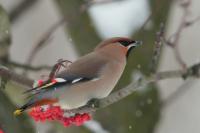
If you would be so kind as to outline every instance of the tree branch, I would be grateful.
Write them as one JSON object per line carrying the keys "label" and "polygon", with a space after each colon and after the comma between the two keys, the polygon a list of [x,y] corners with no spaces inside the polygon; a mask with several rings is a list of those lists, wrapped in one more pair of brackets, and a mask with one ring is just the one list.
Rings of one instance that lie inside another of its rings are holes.
{"label": "tree branch", "polygon": [[151,73],[155,73],[156,71],[156,67],[158,63],[160,55],[163,42],[164,34],[164,24],[162,23],[161,22],[160,29],[156,34],[156,38],[153,54],[152,59],[150,65],[150,71]]}
{"label": "tree branch", "polygon": [[[183,70],[186,70],[187,68],[187,66],[183,59],[182,59],[178,46],[180,39],[181,36],[183,32],[182,32],[185,28],[189,26],[189,23],[187,22],[187,18],[189,14],[189,8],[192,2],[192,0],[188,0],[183,2],[182,1],[181,6],[183,10],[183,16],[182,16],[180,24],[175,34],[170,37],[170,39],[169,39],[166,41],[169,46],[173,48],[175,55],[175,57],[178,63],[179,63]],[[172,42],[171,40],[170,42],[171,37],[174,37],[174,39]],[[195,21],[198,21],[198,17],[197,20],[194,21],[195,24]]]}
{"label": "tree branch", "polygon": [[12,61],[8,61],[7,63],[12,66],[15,67],[28,70],[34,71],[38,71],[46,69],[46,70],[50,70],[53,68],[50,66],[45,65],[37,66],[33,66],[25,64],[23,64],[16,62]]}
{"label": "tree branch", "polygon": [[175,92],[174,92],[165,99],[164,98],[163,102],[161,102],[162,107],[166,108],[167,107],[173,103],[174,103],[175,99],[176,100],[186,92],[190,89],[191,89],[191,86],[195,84],[196,80],[195,80],[192,78],[188,78],[185,82],[178,87]]}
{"label": "tree branch", "polygon": [[10,19],[11,23],[13,23],[24,13],[29,9],[34,6],[38,1],[39,3],[39,0],[24,0],[22,1],[17,5],[12,10],[9,14]]}
{"label": "tree branch", "polygon": [[[131,83],[126,87],[119,90],[110,94],[108,97],[98,100],[95,101],[94,104],[90,104],[79,108],[70,110],[66,110],[65,112],[70,114],[71,113],[78,113],[93,112],[97,110],[108,106],[126,97],[136,91],[145,87],[151,83],[156,82],[160,80],[175,78],[183,78],[185,74],[186,75],[188,75],[185,77],[199,77],[200,73],[200,63],[198,63],[188,68],[186,73],[182,70],[178,70],[170,71],[160,72],[151,76],[147,78],[139,79],[138,81]],[[195,71],[195,73],[191,73],[190,71]]]}
{"label": "tree branch", "polygon": [[5,67],[0,65],[0,76],[7,79],[8,80],[14,81],[15,82],[21,85],[27,86],[28,87],[32,87],[33,81],[33,80],[23,76],[24,75],[20,75],[12,71]]}
{"label": "tree branch", "polygon": [[[146,78],[141,78],[137,81],[131,83],[126,87],[119,90],[110,94],[108,97],[101,99],[97,99],[91,102],[91,103],[79,108],[70,110],[65,110],[65,113],[69,114],[73,113],[77,113],[92,112],[98,110],[98,109],[106,107],[126,97],[136,91],[145,87],[151,83],[156,82],[160,80],[175,78],[181,78],[185,79],[189,77],[200,77],[200,63],[196,64],[194,64],[194,65],[188,68],[186,72],[183,70],[176,70],[161,72],[159,72]],[[11,71],[7,68],[2,66],[0,66],[0,76],[16,82],[22,85],[29,86],[27,87],[32,87],[33,81],[33,80],[23,76],[24,75],[15,74],[17,73]]]}

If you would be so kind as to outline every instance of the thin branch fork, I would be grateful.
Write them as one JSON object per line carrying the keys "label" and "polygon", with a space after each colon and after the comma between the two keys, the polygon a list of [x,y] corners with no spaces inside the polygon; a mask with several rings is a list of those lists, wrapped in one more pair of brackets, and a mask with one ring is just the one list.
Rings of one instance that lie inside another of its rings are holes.
{"label": "thin branch fork", "polygon": [[189,27],[187,26],[191,26],[195,24],[200,21],[200,15],[198,16],[194,19],[186,22],[186,26]]}
{"label": "thin branch fork", "polygon": [[173,48],[175,55],[175,57],[177,61],[180,65],[182,68],[182,69],[186,71],[187,70],[187,66],[182,57],[181,56],[180,52],[178,48],[178,43],[179,45],[180,38],[182,34],[182,32],[185,28],[189,26],[187,20],[186,20],[188,16],[190,11],[189,12],[189,8],[192,2],[192,0],[187,0],[183,2],[179,5],[182,7],[183,11],[183,16],[182,16],[180,24],[175,34],[171,36],[175,38],[174,39],[173,41],[167,40],[166,41],[169,46]]}

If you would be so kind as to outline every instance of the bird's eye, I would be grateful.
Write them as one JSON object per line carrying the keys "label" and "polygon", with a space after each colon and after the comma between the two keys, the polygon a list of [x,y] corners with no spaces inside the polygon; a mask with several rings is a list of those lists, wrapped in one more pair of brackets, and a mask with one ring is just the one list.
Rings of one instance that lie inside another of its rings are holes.
{"label": "bird's eye", "polygon": [[120,44],[126,47],[133,43],[135,43],[135,41],[129,40],[122,40],[117,42],[121,43]]}

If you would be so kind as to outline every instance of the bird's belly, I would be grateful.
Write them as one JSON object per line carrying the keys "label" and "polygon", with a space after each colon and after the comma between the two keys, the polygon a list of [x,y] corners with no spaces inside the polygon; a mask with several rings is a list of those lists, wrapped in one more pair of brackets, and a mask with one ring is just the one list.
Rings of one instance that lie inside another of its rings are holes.
{"label": "bird's belly", "polygon": [[103,98],[109,95],[113,88],[116,83],[112,84],[113,85],[107,84],[103,81],[93,81],[90,83],[83,83],[71,86],[71,87],[64,88],[59,88],[60,90],[58,95],[59,100],[59,104],[62,108],[69,109],[77,108],[81,106],[84,106],[90,100],[94,98],[99,98],[97,99]]}
{"label": "bird's belly", "polygon": [[[120,69],[114,70],[105,71],[106,74],[103,76],[99,77],[99,79],[94,79],[96,80],[86,82],[78,83],[66,88],[61,88],[62,91],[60,91],[59,100],[60,105],[64,108],[69,109],[76,108],[84,105],[90,100],[94,98],[100,99],[105,97],[108,96],[115,86],[120,78],[124,68],[123,64],[121,67],[120,65]],[[112,76],[109,76],[110,75]]]}
{"label": "bird's belly", "polygon": [[72,87],[66,88],[62,87],[64,88],[60,88],[61,90],[60,94],[59,95],[59,104],[62,108],[67,109],[72,109],[77,108],[86,104],[87,103],[89,98],[88,99],[88,94],[85,92],[79,92],[79,89],[77,88]]}

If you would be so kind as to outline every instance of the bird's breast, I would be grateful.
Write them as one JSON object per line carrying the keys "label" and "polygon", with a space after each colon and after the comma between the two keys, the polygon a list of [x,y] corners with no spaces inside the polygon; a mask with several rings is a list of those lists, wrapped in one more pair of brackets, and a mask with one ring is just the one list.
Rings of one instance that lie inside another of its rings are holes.
{"label": "bird's breast", "polygon": [[63,107],[68,109],[75,108],[85,105],[87,102],[93,98],[97,98],[99,99],[108,96],[115,86],[120,78],[123,72],[125,65],[124,66],[125,63],[114,62],[109,64],[107,64],[102,70],[99,75],[100,76],[89,81],[79,83],[66,87],[61,88],[60,95],[60,105],[61,103]]}
{"label": "bird's breast", "polygon": [[96,97],[99,98],[103,98],[109,95],[114,88],[117,83],[119,80],[123,72],[125,67],[125,63],[118,62],[114,62],[112,63],[107,65],[105,69],[101,72],[104,73],[100,78],[99,83],[98,81],[95,83],[99,85],[99,87],[96,93],[95,94]]}

